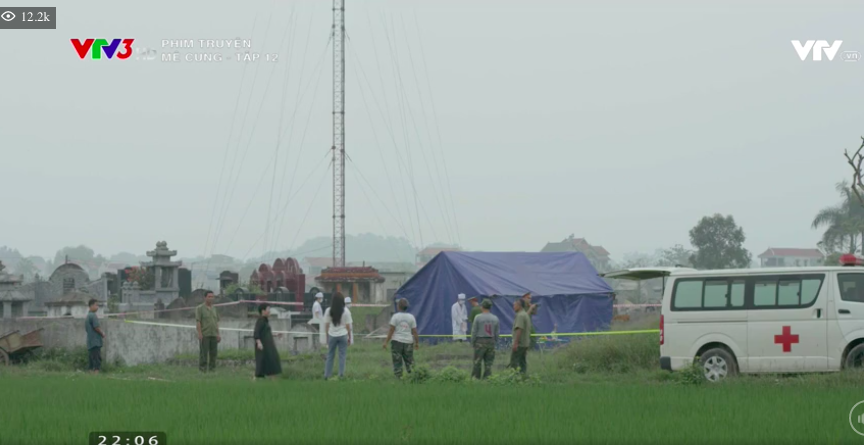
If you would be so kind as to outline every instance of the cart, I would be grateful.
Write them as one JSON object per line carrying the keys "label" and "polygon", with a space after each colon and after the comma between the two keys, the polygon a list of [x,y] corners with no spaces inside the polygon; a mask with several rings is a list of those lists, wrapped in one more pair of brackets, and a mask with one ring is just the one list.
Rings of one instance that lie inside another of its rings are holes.
{"label": "cart", "polygon": [[43,346],[41,340],[41,334],[42,328],[38,329],[21,336],[20,331],[14,331],[6,334],[0,337],[0,365],[9,365],[11,360],[16,360],[26,359],[35,350]]}

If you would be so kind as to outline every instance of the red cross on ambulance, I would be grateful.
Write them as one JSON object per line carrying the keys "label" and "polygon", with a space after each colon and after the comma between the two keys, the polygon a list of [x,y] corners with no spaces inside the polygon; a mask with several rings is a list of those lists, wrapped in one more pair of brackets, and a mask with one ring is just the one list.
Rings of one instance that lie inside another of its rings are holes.
{"label": "red cross on ambulance", "polygon": [[794,335],[791,334],[791,326],[782,326],[782,335],[774,335],[774,343],[782,345],[782,349],[785,354],[791,352],[791,345],[799,343],[799,335],[796,334]]}

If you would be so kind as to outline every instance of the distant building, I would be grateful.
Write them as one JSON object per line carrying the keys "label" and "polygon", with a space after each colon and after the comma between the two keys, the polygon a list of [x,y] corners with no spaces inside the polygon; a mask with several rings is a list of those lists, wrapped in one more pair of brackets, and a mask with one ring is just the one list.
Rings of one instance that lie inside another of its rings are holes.
{"label": "distant building", "polygon": [[768,248],[765,252],[759,255],[761,267],[811,267],[823,265],[825,257],[823,253],[819,250],[814,248]]}
{"label": "distant building", "polygon": [[27,315],[28,304],[33,299],[19,292],[23,277],[4,273],[5,267],[0,260],[0,319],[5,318],[21,317]]}
{"label": "distant building", "polygon": [[595,268],[599,271],[603,271],[607,269],[610,262],[610,255],[608,251],[601,246],[594,246],[589,243],[583,238],[575,238],[572,234],[567,238],[560,242],[548,242],[540,252],[580,252],[584,254]]}
{"label": "distant building", "polygon": [[332,267],[324,269],[319,276],[315,277],[316,283],[327,293],[341,292],[344,296],[351,297],[353,303],[385,303],[383,293],[380,286],[386,281],[376,268],[365,266],[367,267]]}
{"label": "distant building", "polygon": [[[333,266],[333,262],[332,257],[305,257],[302,261],[303,270],[305,270],[310,277],[318,277],[324,269]],[[312,288],[315,284],[310,282],[307,288]]]}
{"label": "distant building", "polygon": [[253,271],[249,279],[249,284],[259,286],[263,291],[268,293],[277,291],[292,292],[295,294],[295,301],[302,302],[302,297],[305,292],[306,276],[303,270],[296,259],[292,258],[277,258],[274,262],[272,266],[265,263],[260,264],[259,268],[255,271]]}
{"label": "distant building", "polygon": [[353,267],[361,267],[370,266],[376,269],[384,280],[383,282],[375,286],[375,294],[372,301],[379,302],[392,302],[396,291],[416,273],[417,269],[416,265],[410,263],[396,262],[349,262],[346,266]]}

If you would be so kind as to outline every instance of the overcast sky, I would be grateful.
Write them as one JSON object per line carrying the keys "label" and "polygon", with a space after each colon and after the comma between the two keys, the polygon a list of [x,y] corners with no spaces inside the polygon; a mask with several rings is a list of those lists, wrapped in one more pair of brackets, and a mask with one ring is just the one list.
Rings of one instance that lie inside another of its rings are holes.
{"label": "overcast sky", "polygon": [[[821,234],[809,227],[815,212],[837,200],[834,184],[848,175],[842,149],[856,147],[864,130],[862,111],[864,62],[799,60],[790,40],[843,40],[841,51],[864,50],[861,7],[852,2],[732,2],[397,0],[347,0],[346,149],[352,159],[347,166],[347,232],[405,236],[415,245],[456,241],[473,250],[537,250],[572,233],[607,248],[614,257],[689,242],[688,231],[704,214],[732,214],[748,235],[746,245],[755,255],[770,247],[814,247]],[[332,18],[330,1],[206,0],[128,2],[66,1],[58,10],[58,30],[0,30],[3,90],[0,94],[0,186],[3,190],[0,242],[26,254],[51,257],[63,246],[85,244],[104,254],[126,251],[142,253],[164,239],[183,256],[219,252],[242,258],[301,244],[305,238],[332,234],[332,181],[325,158],[332,143],[332,49],[329,39]],[[250,39],[259,62],[179,62],[79,59],[70,38],[135,38],[134,46],[174,52],[161,46],[162,39],[195,39],[196,48],[176,49],[181,59],[188,53],[235,51],[197,48],[197,39]],[[264,54],[279,54],[276,63],[263,61]]]}

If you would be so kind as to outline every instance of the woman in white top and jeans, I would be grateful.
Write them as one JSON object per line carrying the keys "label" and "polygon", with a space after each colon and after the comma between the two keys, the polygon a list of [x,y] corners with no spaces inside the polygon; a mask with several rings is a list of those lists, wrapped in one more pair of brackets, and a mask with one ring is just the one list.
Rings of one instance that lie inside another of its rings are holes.
{"label": "woman in white top and jeans", "polygon": [[329,379],[332,374],[333,362],[337,347],[339,350],[339,377],[343,379],[345,368],[347,347],[351,337],[351,328],[352,320],[350,312],[345,309],[345,297],[340,292],[336,292],[333,296],[331,306],[324,314],[324,322],[328,337],[328,351],[324,376],[325,380]]}

